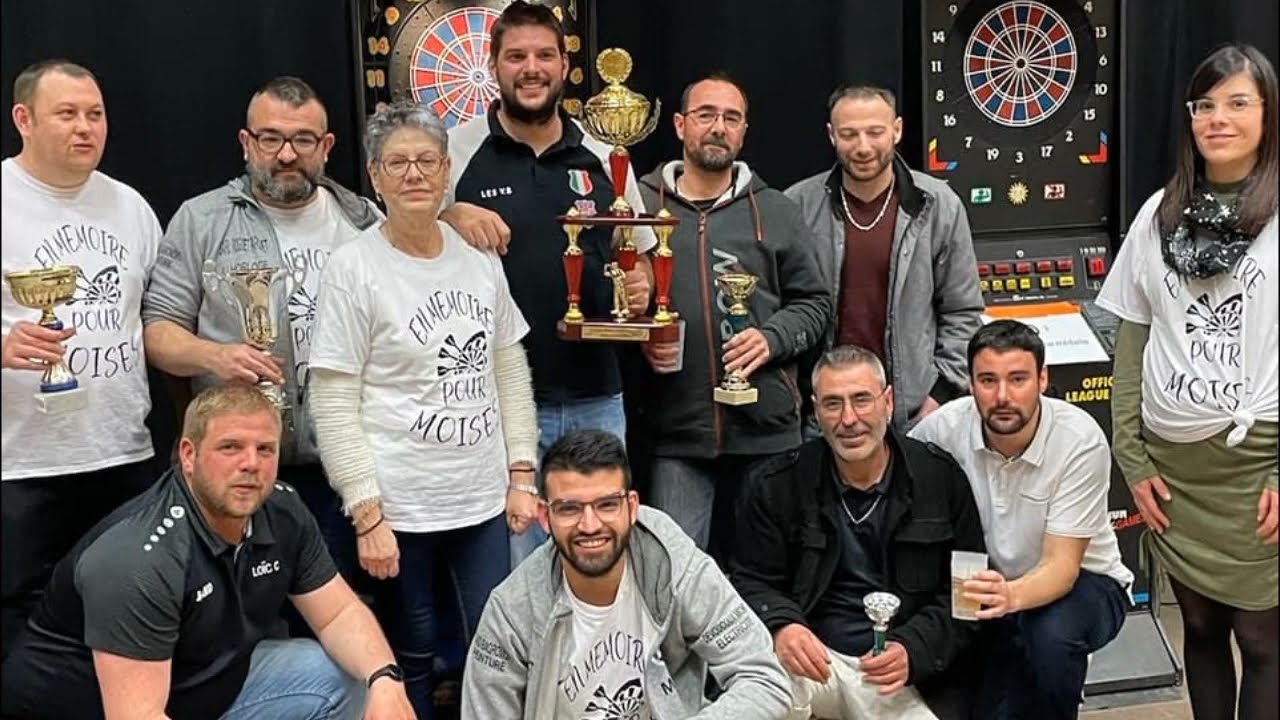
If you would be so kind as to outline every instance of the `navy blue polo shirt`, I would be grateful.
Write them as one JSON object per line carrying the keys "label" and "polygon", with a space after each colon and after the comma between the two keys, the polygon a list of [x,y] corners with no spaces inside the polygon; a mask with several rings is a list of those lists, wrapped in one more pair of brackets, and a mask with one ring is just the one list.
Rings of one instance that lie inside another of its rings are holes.
{"label": "navy blue polo shirt", "polygon": [[248,671],[252,651],[259,641],[274,634],[287,596],[309,593],[333,579],[337,573],[313,518],[292,488],[280,482],[252,519],[246,538],[238,545],[230,545],[210,528],[194,501],[185,478],[173,468],[150,489],[119,508],[93,528],[56,567],[45,595],[3,666],[4,710],[26,718],[102,718],[101,697],[91,658],[94,649],[138,660],[172,660],[168,717],[198,720],[219,717],[237,697]]}
{"label": "navy blue polo shirt", "polygon": [[[562,260],[568,237],[554,218],[577,206],[580,212],[606,214],[615,196],[607,169],[611,148],[585,134],[578,122],[561,109],[562,138],[537,156],[529,146],[507,134],[498,119],[499,102],[492,103],[486,116],[479,116],[449,131],[452,200],[481,206],[498,213],[512,230],[508,251],[502,259],[511,293],[531,329],[523,341],[528,353],[537,403],[557,403],[621,393],[621,380],[614,347],[607,343],[561,341],[555,327],[566,311],[568,287]],[[588,318],[608,318],[612,307],[612,284],[604,275],[604,264],[613,259],[611,231],[598,227],[585,230],[578,239],[585,255],[581,282],[582,310]],[[632,172],[627,183],[626,199],[638,213],[644,210]],[[646,252],[657,242],[649,229],[634,235],[639,251]]]}

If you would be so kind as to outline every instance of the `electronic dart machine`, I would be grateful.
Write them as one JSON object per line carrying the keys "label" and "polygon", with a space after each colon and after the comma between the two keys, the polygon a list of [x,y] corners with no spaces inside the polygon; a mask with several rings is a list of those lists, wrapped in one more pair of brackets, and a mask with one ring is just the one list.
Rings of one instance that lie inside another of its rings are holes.
{"label": "electronic dart machine", "polygon": [[[1113,258],[1118,190],[1116,140],[1121,32],[1119,0],[922,0],[922,134],[927,172],[948,182],[964,203],[970,220],[987,318],[1016,317],[1037,327],[1046,345],[1051,394],[1086,409],[1111,437],[1110,398],[1116,318],[1093,304]],[[1092,658],[1086,694],[1166,686],[1180,682],[1181,671],[1156,616],[1148,574],[1139,557],[1139,538],[1144,527],[1115,464],[1108,506],[1125,563],[1138,577],[1133,590],[1135,605],[1119,637]]]}

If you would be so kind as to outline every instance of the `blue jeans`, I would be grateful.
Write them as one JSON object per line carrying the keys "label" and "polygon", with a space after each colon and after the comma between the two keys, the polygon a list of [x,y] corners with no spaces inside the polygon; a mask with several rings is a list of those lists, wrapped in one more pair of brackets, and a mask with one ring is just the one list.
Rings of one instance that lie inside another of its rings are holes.
{"label": "blue jeans", "polygon": [[509,549],[505,513],[477,525],[433,533],[395,533],[400,553],[400,573],[394,581],[399,593],[400,608],[396,631],[389,634],[397,658],[405,673],[406,690],[419,720],[429,720],[434,716],[433,695],[437,683],[436,666],[439,638],[447,635],[448,630],[438,625],[450,615],[436,606],[437,589],[434,582],[440,564],[447,566],[453,598],[466,630],[463,645],[469,645],[491,591],[507,576],[510,567],[508,555]]}
{"label": "blue jeans", "polygon": [[316,641],[307,639],[265,640],[258,643],[252,654],[249,671],[241,690],[231,707],[222,715],[221,720],[357,720],[362,717],[367,699],[363,680],[352,677],[336,665]]}
{"label": "blue jeans", "polygon": [[1081,570],[1074,586],[1068,594],[1048,605],[985,622],[981,642],[986,642],[990,656],[974,716],[993,720],[1050,719],[1073,719],[1077,717],[1086,678],[1088,655],[1102,648],[1120,632],[1130,602],[1123,587],[1112,578]]}
{"label": "blue jeans", "polygon": [[[539,442],[538,451],[540,460],[554,443],[566,434],[581,430],[606,430],[626,442],[626,421],[622,394],[565,403],[546,403],[538,405],[537,416],[539,431]],[[512,570],[547,539],[548,535],[538,523],[534,523],[523,535],[510,533],[511,566]]]}
{"label": "blue jeans", "polygon": [[757,463],[773,456],[747,456],[725,455],[715,459],[655,457],[652,464],[649,495],[645,502],[667,513],[695,542],[700,549],[710,552],[723,565],[727,560],[733,541],[732,523],[738,490],[744,484],[748,474]]}

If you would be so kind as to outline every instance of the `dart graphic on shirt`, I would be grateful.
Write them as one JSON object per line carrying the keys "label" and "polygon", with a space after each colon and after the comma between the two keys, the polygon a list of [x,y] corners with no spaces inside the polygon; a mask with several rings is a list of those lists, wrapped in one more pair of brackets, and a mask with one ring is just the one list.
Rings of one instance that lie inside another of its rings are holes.
{"label": "dart graphic on shirt", "polygon": [[117,265],[111,265],[102,269],[90,280],[84,273],[83,268],[79,272],[76,280],[77,296],[66,302],[68,305],[79,304],[93,305],[98,304],[113,304],[118,303],[121,297],[119,269]]}
{"label": "dart graphic on shirt", "polygon": [[292,323],[301,320],[307,322],[314,322],[316,314],[316,301],[307,291],[305,287],[299,286],[288,302],[289,319]]}
{"label": "dart graphic on shirt", "polygon": [[1188,320],[1184,329],[1188,335],[1198,330],[1211,338],[1238,338],[1240,333],[1243,304],[1243,294],[1232,295],[1214,308],[1206,293],[1199,296],[1187,309]]}
{"label": "dart graphic on shirt", "polygon": [[443,376],[479,373],[485,370],[487,366],[487,340],[485,332],[482,330],[477,332],[468,339],[463,346],[459,347],[453,335],[447,336],[444,341],[444,346],[440,349],[438,357],[443,361],[448,361],[453,364],[442,363],[438,368],[438,376]]}
{"label": "dart graphic on shirt", "polygon": [[623,684],[610,698],[603,686],[598,686],[593,694],[593,699],[584,710],[589,713],[603,713],[590,716],[583,720],[638,720],[646,706],[643,687],[640,678],[634,678]]}

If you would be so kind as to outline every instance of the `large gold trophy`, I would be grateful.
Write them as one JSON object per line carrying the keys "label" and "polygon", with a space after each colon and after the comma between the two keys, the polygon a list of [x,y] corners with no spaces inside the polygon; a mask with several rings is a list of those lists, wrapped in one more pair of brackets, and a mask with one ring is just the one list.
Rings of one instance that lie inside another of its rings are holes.
{"label": "large gold trophy", "polygon": [[[622,85],[632,70],[632,59],[624,49],[612,48],[601,52],[597,58],[597,70],[608,86],[583,104],[582,119],[585,129],[594,138],[613,147],[609,160],[609,169],[615,197],[606,215],[586,215],[573,208],[558,218],[570,241],[563,258],[568,288],[568,309],[558,328],[561,337],[568,340],[651,342],[669,342],[678,339],[677,315],[669,309],[673,256],[668,239],[679,221],[664,209],[653,215],[638,215],[624,198],[630,162],[627,146],[637,144],[656,128],[661,103],[656,100],[651,111],[649,100]],[[612,318],[589,319],[581,312],[581,282],[584,260],[579,238],[582,230],[596,226],[619,228],[622,238],[614,259],[604,270],[614,285]],[[653,227],[659,242],[653,256],[657,310],[652,317],[632,315],[627,305],[624,283],[625,272],[634,269],[638,254],[631,235],[634,227]]]}
{"label": "large gold trophy", "polygon": [[[11,272],[4,275],[16,302],[25,307],[38,310],[42,313],[38,324],[50,330],[61,331],[65,326],[54,314],[53,308],[72,299],[76,291],[76,280],[81,270],[76,266],[56,266],[47,268]],[[62,359],[52,363],[47,363],[42,374],[38,393],[34,396],[39,410],[46,413],[62,413],[82,409],[88,405],[87,398],[76,377]]]}

